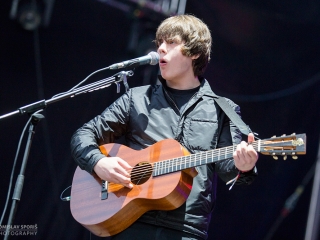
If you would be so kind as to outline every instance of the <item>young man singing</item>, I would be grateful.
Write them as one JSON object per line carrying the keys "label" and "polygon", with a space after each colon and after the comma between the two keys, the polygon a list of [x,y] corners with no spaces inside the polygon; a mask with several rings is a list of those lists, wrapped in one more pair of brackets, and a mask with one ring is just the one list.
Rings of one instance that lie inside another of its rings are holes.
{"label": "young man singing", "polygon": [[[241,134],[239,130],[230,120],[215,101],[215,94],[211,89],[207,80],[202,77],[210,58],[211,44],[211,35],[207,26],[199,19],[190,15],[180,15],[166,18],[157,29],[155,41],[160,58],[159,64],[161,73],[159,79],[162,84],[154,86],[143,86],[130,89],[103,112],[75,132],[71,142],[72,154],[75,160],[81,168],[91,173],[95,172],[100,178],[109,182],[121,184],[128,188],[133,188],[129,173],[132,168],[126,161],[117,157],[107,157],[98,149],[100,145],[113,142],[124,135],[127,146],[136,150],[140,150],[150,146],[163,139],[175,139],[191,153],[196,153],[233,145],[237,146],[232,158],[222,161],[196,167],[198,174],[193,180],[192,190],[185,203],[176,209],[168,211],[149,211],[144,214],[128,228],[111,238],[116,239],[206,239],[212,211],[214,206],[217,176],[227,182],[239,175],[236,184],[250,184],[256,175],[255,165],[259,156],[250,144],[254,139],[253,135],[249,134],[247,143],[241,140]],[[240,109],[236,104],[227,99],[230,106],[240,115]]]}

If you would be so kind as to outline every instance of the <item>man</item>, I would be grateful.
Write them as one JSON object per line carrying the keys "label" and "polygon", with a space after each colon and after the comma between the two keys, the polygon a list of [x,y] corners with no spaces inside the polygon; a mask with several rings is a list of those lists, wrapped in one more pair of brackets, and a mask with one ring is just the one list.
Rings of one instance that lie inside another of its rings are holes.
{"label": "man", "polygon": [[[151,211],[146,213],[127,229],[112,238],[117,239],[206,239],[211,216],[215,200],[216,182],[217,175],[226,182],[235,178],[236,184],[244,183],[249,185],[256,175],[255,165],[258,158],[257,153],[249,143],[241,142],[241,134],[238,128],[233,124],[214,100],[216,96],[212,91],[208,83],[202,76],[210,59],[211,37],[208,27],[199,19],[190,15],[181,15],[168,18],[161,23],[157,30],[155,40],[160,58],[159,64],[161,72],[160,80],[163,85],[151,86],[144,86],[131,89],[117,100],[100,115],[96,117],[75,132],[72,138],[71,146],[73,156],[80,167],[90,173],[94,172],[102,179],[110,182],[122,184],[129,188],[133,187],[128,172],[133,168],[125,161],[117,157],[107,157],[100,152],[99,145],[113,142],[124,135],[126,145],[135,150],[143,149],[161,140],[171,138],[175,139],[191,153],[195,153],[212,149],[238,144],[232,158],[213,164],[209,164],[196,167],[198,174],[194,179],[191,192],[186,201],[181,207],[171,211]],[[231,101],[227,100],[231,107],[240,115],[240,108]],[[249,134],[247,142],[251,143],[254,139],[253,134]]]}

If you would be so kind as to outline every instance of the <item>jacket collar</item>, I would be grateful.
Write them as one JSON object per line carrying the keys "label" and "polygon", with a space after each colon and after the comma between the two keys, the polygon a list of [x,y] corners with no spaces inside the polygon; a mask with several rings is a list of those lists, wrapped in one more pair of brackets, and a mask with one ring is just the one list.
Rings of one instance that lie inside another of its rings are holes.
{"label": "jacket collar", "polygon": [[[198,99],[199,98],[205,95],[211,97],[216,98],[218,97],[212,90],[209,83],[205,78],[201,77],[199,77],[200,83],[200,88],[197,94]],[[158,75],[158,78],[161,83],[164,87],[165,89],[166,84],[166,80],[160,75]]]}

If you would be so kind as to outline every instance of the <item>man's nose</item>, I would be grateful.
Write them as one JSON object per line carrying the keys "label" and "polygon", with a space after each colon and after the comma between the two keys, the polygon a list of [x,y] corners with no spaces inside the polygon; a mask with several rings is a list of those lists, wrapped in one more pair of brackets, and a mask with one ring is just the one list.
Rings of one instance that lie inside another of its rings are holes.
{"label": "man's nose", "polygon": [[158,48],[158,53],[166,53],[167,50],[165,41],[163,41]]}

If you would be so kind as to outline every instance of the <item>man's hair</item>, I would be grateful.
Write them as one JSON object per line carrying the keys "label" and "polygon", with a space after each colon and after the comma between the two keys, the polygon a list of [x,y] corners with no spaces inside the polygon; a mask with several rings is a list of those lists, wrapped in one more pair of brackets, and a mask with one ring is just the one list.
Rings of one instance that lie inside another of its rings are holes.
{"label": "man's hair", "polygon": [[184,44],[182,48],[182,54],[189,57],[199,55],[198,58],[193,60],[193,70],[195,76],[201,76],[204,72],[210,59],[211,45],[212,40],[210,32],[206,24],[196,17],[191,15],[178,15],[167,18],[163,21],[157,29],[155,43],[158,48],[164,40],[167,41],[174,38],[176,36],[180,36]]}

